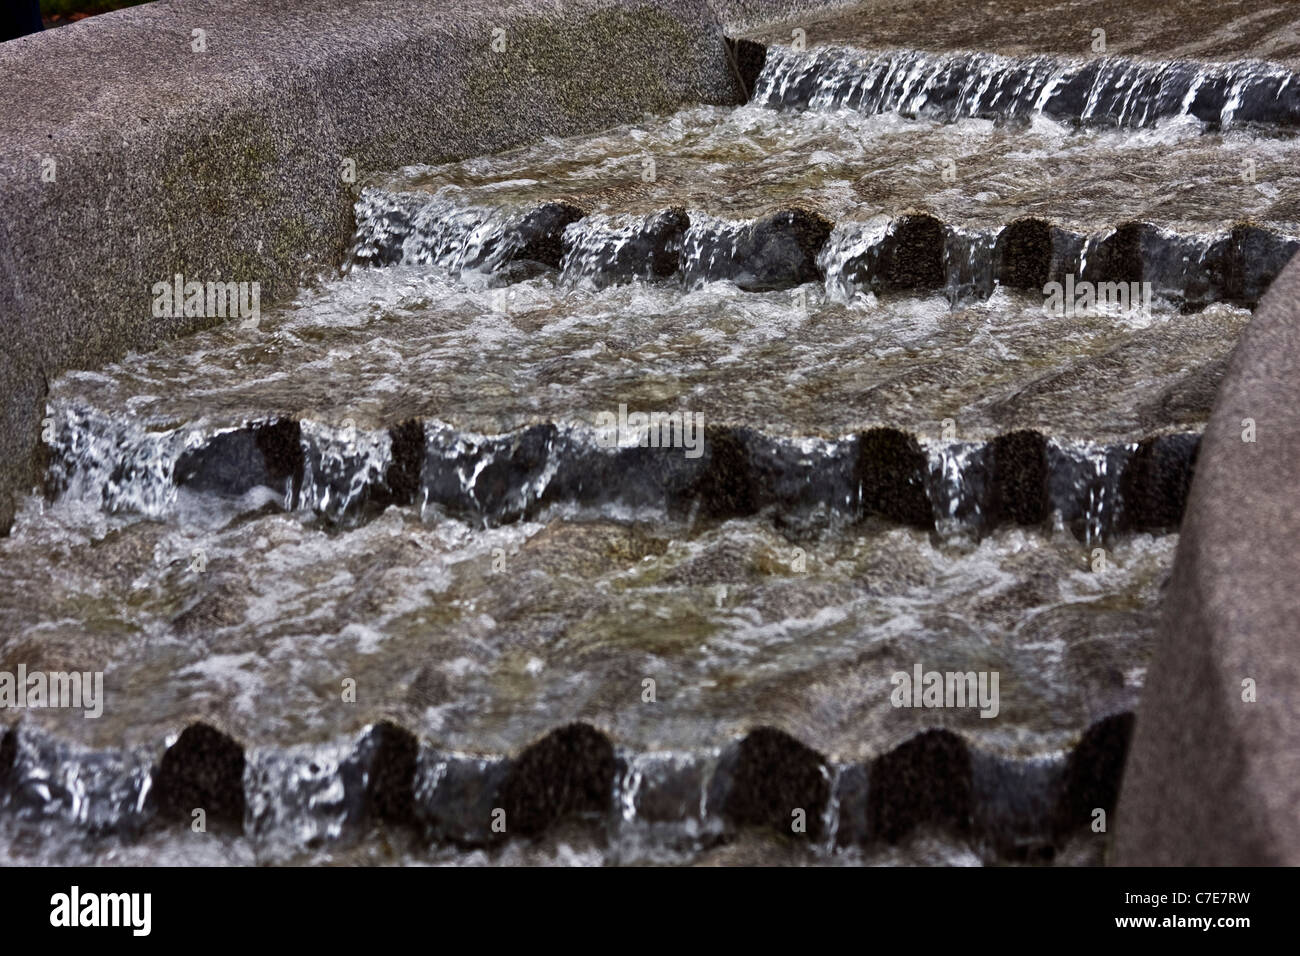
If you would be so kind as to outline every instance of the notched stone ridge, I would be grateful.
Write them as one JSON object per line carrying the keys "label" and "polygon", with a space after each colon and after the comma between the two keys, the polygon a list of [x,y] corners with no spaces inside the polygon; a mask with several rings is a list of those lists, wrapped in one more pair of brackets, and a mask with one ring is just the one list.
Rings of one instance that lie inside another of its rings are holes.
{"label": "notched stone ridge", "polygon": [[[1134,717],[1125,711],[1092,723],[1068,752],[1021,758],[991,755],[948,729],[923,730],[866,762],[837,763],[779,727],[759,725],[716,751],[677,755],[676,761],[620,748],[606,732],[581,721],[555,728],[511,756],[442,753],[390,718],[381,719],[359,732],[337,770],[349,811],[345,821],[353,833],[378,824],[409,829],[429,843],[471,848],[497,845],[509,839],[535,839],[559,826],[578,825],[603,830],[636,823],[685,825],[702,845],[725,843],[744,830],[759,828],[825,849],[899,844],[921,829],[944,831],[990,849],[998,858],[1048,861],[1062,844],[1093,824],[1097,810],[1113,813]],[[246,771],[251,761],[264,768],[279,758],[294,767],[306,766],[302,748],[248,751],[245,744],[206,722],[193,722],[164,751],[149,775],[107,781],[124,807],[139,801],[146,815],[124,814],[120,830],[134,837],[150,827],[189,825],[195,809],[203,809],[208,823],[258,836],[266,826],[265,809],[278,795],[259,791],[278,777]],[[0,811],[23,784],[17,728],[0,735]],[[107,767],[115,758],[107,751],[97,758]],[[325,757],[312,763],[312,773],[329,762]],[[59,744],[51,738],[42,745],[46,752]]]}

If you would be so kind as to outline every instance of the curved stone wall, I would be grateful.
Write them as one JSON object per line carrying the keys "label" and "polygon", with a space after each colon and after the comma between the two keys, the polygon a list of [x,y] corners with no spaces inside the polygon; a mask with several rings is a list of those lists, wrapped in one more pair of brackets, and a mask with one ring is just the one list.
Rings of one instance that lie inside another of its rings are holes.
{"label": "curved stone wall", "polygon": [[1184,518],[1175,569],[1165,601],[1166,615],[1140,708],[1117,815],[1117,861],[1136,865],[1300,865],[1300,604],[1295,543],[1300,537],[1300,464],[1296,456],[1300,406],[1300,262],[1297,258],[1275,280],[1237,348],[1204,436]]}

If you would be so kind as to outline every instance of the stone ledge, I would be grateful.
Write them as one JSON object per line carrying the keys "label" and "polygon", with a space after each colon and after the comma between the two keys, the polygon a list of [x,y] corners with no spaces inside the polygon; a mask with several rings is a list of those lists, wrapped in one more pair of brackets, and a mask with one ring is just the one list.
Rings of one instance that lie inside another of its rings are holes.
{"label": "stone ledge", "polygon": [[[1272,285],[1234,353],[1203,440],[1186,510],[1174,573],[1165,597],[1166,612],[1143,695],[1117,813],[1116,860],[1125,865],[1300,865],[1300,652],[1296,644],[1300,606],[1295,542],[1300,539],[1300,259],[1294,259]],[[1257,702],[1243,701],[1243,680],[1255,682]],[[1255,421],[1256,442],[1243,442],[1244,419]]]}

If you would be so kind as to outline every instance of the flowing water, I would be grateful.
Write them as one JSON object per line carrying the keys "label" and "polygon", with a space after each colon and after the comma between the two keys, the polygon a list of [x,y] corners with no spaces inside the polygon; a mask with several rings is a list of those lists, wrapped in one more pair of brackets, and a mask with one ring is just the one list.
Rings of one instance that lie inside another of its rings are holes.
{"label": "flowing water", "polygon": [[[834,48],[770,51],[748,106],[706,107],[496,156],[375,174],[357,196],[357,237],[343,270],[272,311],[52,382],[45,428],[47,482],[0,545],[0,672],[103,672],[104,711],[8,708],[0,752],[0,859],[43,862],[864,863],[1098,862],[1106,844],[1088,822],[1113,801],[1202,429],[1233,344],[1272,277],[1300,243],[1292,74],[1279,65],[1096,61]],[[997,675],[997,698],[980,706],[898,706],[898,676],[933,671]],[[1146,294],[1079,308],[1045,309],[1047,283],[1151,283]],[[194,807],[212,816],[212,833],[191,832]]]}

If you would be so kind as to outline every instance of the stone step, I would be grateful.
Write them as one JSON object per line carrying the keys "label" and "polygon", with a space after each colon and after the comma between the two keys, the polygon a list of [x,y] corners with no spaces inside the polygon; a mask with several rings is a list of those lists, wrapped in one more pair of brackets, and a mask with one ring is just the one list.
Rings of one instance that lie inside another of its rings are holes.
{"label": "stone step", "polygon": [[1199,434],[1181,431],[1112,444],[1054,438],[1032,430],[1010,431],[985,440],[921,437],[885,426],[834,438],[784,438],[743,427],[708,424],[686,412],[627,413],[624,408],[606,424],[541,423],[497,435],[465,432],[436,421],[412,420],[375,432],[281,418],[210,431],[191,428],[127,435],[103,419],[70,411],[54,437],[48,493],[54,499],[69,493],[106,511],[176,519],[193,496],[226,500],[230,507],[251,511],[270,505],[291,511],[302,509],[343,527],[373,518],[389,506],[409,506],[487,526],[581,514],[596,518],[626,515],[705,523],[761,515],[792,529],[844,526],[873,517],[925,529],[982,534],[1004,524],[1039,525],[1061,522],[1085,542],[1103,542],[1120,533],[1176,530],[1194,469]]}
{"label": "stone step", "polygon": [[20,725],[0,735],[0,806],[26,825],[50,820],[90,837],[124,836],[137,840],[149,832],[191,825],[197,807],[214,833],[239,833],[263,862],[286,862],[311,851],[344,849],[376,825],[408,831],[426,848],[493,848],[575,823],[603,832],[615,860],[636,862],[636,849],[688,858],[755,828],[789,836],[821,854],[905,842],[918,831],[937,831],[973,842],[989,862],[1049,862],[1070,840],[1090,831],[1098,811],[1113,812],[1133,716],[1123,711],[1089,726],[1066,750],[1027,759],[986,754],[949,730],[924,731],[866,762],[837,762],[780,729],[760,726],[716,749],[694,754],[627,751],[589,724],[577,723],[555,729],[511,756],[478,756],[440,752],[400,725],[383,720],[338,745],[251,749],[206,723],[191,723],[168,746],[125,753],[78,751]]}
{"label": "stone step", "polygon": [[[752,82],[751,103],[780,109],[853,110],[869,113],[893,113],[951,121],[962,117],[1025,121],[1037,115],[1068,124],[1148,128],[1162,121],[1193,120],[1209,131],[1246,127],[1287,134],[1300,125],[1300,75],[1283,65],[1258,62],[1155,61],[1118,56],[1087,59],[1044,55],[1012,58],[984,52],[935,53],[921,50],[866,50],[845,46],[823,46],[809,52],[773,44],[761,51],[762,67]],[[760,55],[746,52],[745,61],[754,64]]]}

